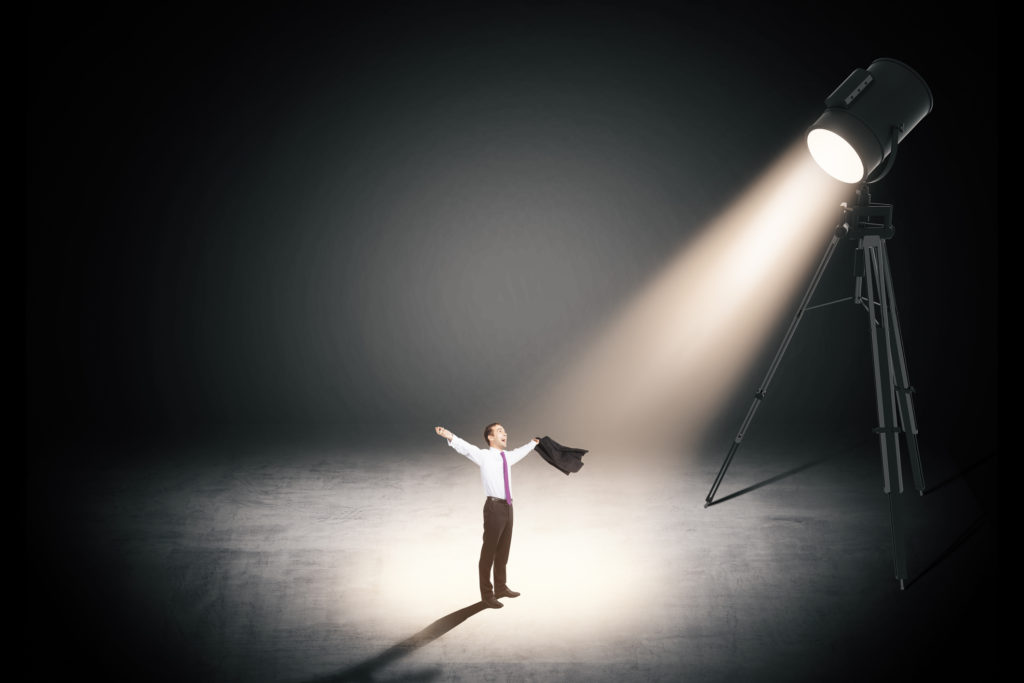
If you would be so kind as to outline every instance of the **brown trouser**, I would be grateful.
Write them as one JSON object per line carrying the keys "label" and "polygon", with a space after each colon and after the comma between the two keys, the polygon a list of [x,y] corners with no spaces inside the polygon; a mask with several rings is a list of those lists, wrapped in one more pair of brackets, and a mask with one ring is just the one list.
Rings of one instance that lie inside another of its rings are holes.
{"label": "brown trouser", "polygon": [[[493,596],[495,590],[501,591],[507,588],[506,579],[506,566],[509,556],[513,527],[513,508],[502,499],[487,496],[483,510],[484,533],[479,562],[479,576],[481,597]],[[490,577],[493,565],[494,587],[490,581]]]}

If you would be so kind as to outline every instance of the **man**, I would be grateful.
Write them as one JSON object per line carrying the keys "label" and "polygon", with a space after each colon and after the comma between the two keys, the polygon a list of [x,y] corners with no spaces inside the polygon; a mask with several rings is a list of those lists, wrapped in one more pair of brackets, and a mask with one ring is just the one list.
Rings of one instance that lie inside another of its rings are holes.
{"label": "man", "polygon": [[[506,581],[506,566],[509,555],[513,526],[513,511],[511,489],[510,468],[532,451],[539,440],[535,438],[526,444],[512,451],[506,451],[508,433],[500,423],[492,423],[485,428],[484,435],[489,447],[486,451],[461,439],[445,428],[437,426],[435,432],[446,439],[451,447],[478,465],[486,497],[483,511],[484,531],[479,563],[479,582],[482,602],[492,608],[500,608],[504,605],[497,599],[502,597],[515,598],[521,594],[509,588]],[[493,587],[490,581],[492,566],[494,579]]]}

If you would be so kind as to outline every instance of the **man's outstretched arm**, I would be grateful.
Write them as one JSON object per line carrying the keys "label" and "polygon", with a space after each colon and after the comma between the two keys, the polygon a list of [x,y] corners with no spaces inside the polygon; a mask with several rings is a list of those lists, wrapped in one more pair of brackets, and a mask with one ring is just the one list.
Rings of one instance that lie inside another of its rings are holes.
{"label": "man's outstretched arm", "polygon": [[458,437],[448,430],[442,427],[436,426],[434,431],[440,436],[448,440],[448,444],[455,450],[477,464],[480,465],[480,455],[481,449],[478,448]]}
{"label": "man's outstretched arm", "polygon": [[518,462],[534,450],[535,446],[539,443],[539,439],[535,438],[512,451],[507,451],[507,459],[510,466]]}

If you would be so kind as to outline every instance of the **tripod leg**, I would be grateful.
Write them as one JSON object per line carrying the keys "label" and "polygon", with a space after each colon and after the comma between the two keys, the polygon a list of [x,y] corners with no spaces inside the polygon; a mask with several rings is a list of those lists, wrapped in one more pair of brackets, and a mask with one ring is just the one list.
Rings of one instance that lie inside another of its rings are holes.
{"label": "tripod leg", "polygon": [[902,516],[900,508],[902,497],[889,492],[887,496],[889,505],[892,547],[894,562],[895,577],[899,582],[900,590],[905,590],[907,575]]}
{"label": "tripod leg", "polygon": [[[889,498],[890,520],[895,576],[903,589],[907,576],[905,552],[900,509],[900,499],[895,496],[903,491],[902,470],[900,458],[893,379],[893,368],[887,291],[883,282],[884,264],[882,258],[882,240],[877,236],[866,236],[861,239],[861,247],[863,251],[864,281],[867,291],[868,315],[874,371],[877,413],[880,426],[875,430],[879,436],[885,492]],[[875,316],[875,296],[876,284],[878,296],[878,321]]]}
{"label": "tripod leg", "polygon": [[779,348],[757,392],[754,399],[706,498],[704,507],[711,505],[718,488],[761,403],[764,399],[768,388],[805,311],[808,306],[840,239],[846,234],[846,228],[842,225],[837,227],[812,278]]}
{"label": "tripod leg", "polygon": [[926,487],[920,455],[917,435],[918,431],[912,396],[913,390],[911,386],[897,313],[896,301],[885,242],[883,240],[881,252],[884,282],[888,295],[888,304],[890,324],[890,343],[895,353],[894,364],[896,397],[899,404],[902,428],[905,434],[916,489],[921,495]]}
{"label": "tripod leg", "polygon": [[[721,467],[705,500],[704,507],[706,508],[712,504],[714,496],[724,476],[726,471],[742,440],[743,430],[742,429],[733,442]],[[756,402],[748,411],[748,417],[756,410]]]}

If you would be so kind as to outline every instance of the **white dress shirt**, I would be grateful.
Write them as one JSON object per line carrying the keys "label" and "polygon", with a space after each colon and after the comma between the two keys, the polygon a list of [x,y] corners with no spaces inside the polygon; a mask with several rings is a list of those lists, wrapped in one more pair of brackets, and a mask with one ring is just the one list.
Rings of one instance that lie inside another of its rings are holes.
{"label": "white dress shirt", "polygon": [[[481,478],[486,495],[498,498],[505,499],[504,470],[500,449],[493,448],[483,449],[469,443],[454,434],[449,443],[451,447],[475,463],[480,467]],[[504,451],[509,470],[509,490],[511,493],[511,467],[532,451],[537,444],[532,440],[526,444],[514,450],[508,450]]]}

